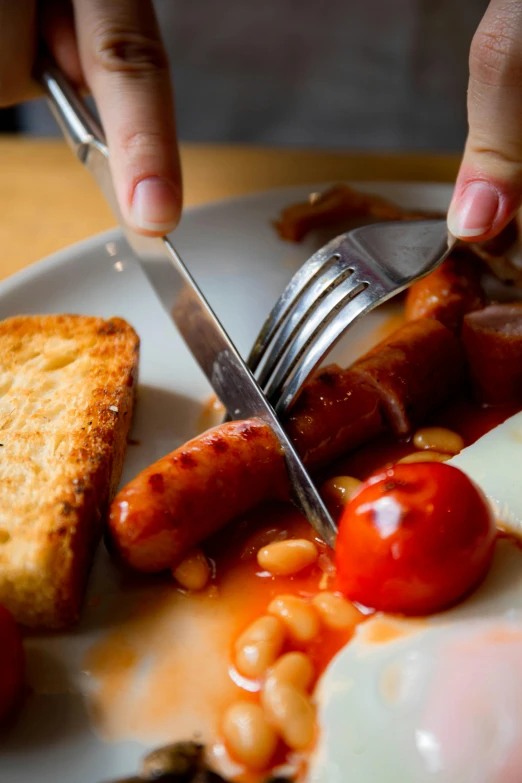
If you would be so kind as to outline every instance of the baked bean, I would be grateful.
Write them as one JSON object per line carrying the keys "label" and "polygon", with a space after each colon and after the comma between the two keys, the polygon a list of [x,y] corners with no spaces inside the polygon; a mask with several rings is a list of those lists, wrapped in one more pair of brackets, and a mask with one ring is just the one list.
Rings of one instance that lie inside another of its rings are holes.
{"label": "baked bean", "polygon": [[314,709],[309,698],[302,690],[287,682],[270,679],[264,685],[261,696],[261,701],[267,721],[272,725],[291,749],[301,750],[310,745],[314,738],[315,724],[315,718]]}
{"label": "baked bean", "polygon": [[232,756],[252,770],[262,770],[267,768],[275,752],[278,741],[277,733],[267,720],[263,709],[260,705],[249,702],[237,702],[229,707],[225,713],[223,720],[223,733],[226,744]]}
{"label": "baked bean", "polygon": [[285,640],[286,630],[281,618],[273,616],[262,616],[251,624],[236,641],[235,648],[235,666],[239,673],[246,677],[256,679],[263,675],[279,656]]}
{"label": "baked bean", "polygon": [[346,630],[352,628],[363,619],[364,615],[349,601],[343,597],[332,592],[325,591],[317,594],[312,600],[312,604],[317,610],[324,625],[328,628],[334,630]]}
{"label": "baked bean", "polygon": [[412,441],[417,449],[425,449],[452,455],[458,454],[465,446],[463,438],[457,433],[451,430],[441,427],[427,427],[417,430]]}
{"label": "baked bean", "polygon": [[319,616],[313,607],[303,599],[297,596],[291,595],[280,595],[273,600],[269,605],[268,610],[269,614],[279,618],[283,621],[291,637],[298,642],[307,642],[313,640],[318,634],[320,630]]}
{"label": "baked bean", "polygon": [[411,463],[434,462],[445,462],[451,458],[450,454],[432,451],[426,450],[428,451],[420,451],[414,452],[398,460],[398,463]]}
{"label": "baked bean", "polygon": [[203,552],[198,549],[192,549],[179,564],[172,569],[172,574],[180,586],[187,590],[196,591],[204,589],[210,580],[211,575],[211,571],[209,563]]}
{"label": "baked bean", "polygon": [[258,550],[276,541],[286,540],[288,537],[288,531],[283,528],[269,526],[257,530],[248,538],[241,550],[240,555],[240,560],[249,560],[257,557]]}
{"label": "baked bean", "polygon": [[329,479],[323,483],[320,493],[326,503],[341,507],[345,506],[352,498],[362,483],[359,479],[349,476],[338,476]]}
{"label": "baked bean", "polygon": [[314,668],[311,660],[309,656],[302,652],[295,651],[284,654],[276,661],[267,674],[267,681],[272,680],[289,683],[300,690],[307,691],[311,685],[314,678]]}
{"label": "baked bean", "polygon": [[257,558],[259,565],[265,570],[276,576],[288,576],[296,573],[313,564],[318,559],[318,550],[314,543],[305,539],[289,539],[282,541],[274,542],[262,548],[258,551]]}

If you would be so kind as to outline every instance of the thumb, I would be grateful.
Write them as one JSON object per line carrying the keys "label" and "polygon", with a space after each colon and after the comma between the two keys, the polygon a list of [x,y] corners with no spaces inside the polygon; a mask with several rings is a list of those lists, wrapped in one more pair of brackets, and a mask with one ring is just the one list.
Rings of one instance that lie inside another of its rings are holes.
{"label": "thumb", "polygon": [[482,241],[496,236],[512,218],[522,203],[522,5],[521,0],[492,0],[473,39],[470,55],[470,75],[468,95],[469,133],[448,216],[448,228],[453,235],[467,241]]}

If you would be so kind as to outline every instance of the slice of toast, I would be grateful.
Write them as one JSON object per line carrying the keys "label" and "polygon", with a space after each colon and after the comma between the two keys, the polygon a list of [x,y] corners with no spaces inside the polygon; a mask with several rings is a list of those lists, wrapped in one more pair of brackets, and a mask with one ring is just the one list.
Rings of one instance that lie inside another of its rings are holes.
{"label": "slice of toast", "polygon": [[66,628],[78,619],[92,558],[100,535],[103,516],[120,480],[128,433],[131,421],[138,369],[139,337],[124,320],[71,315],[13,317],[0,322],[0,603],[6,606],[20,623],[37,628]]}

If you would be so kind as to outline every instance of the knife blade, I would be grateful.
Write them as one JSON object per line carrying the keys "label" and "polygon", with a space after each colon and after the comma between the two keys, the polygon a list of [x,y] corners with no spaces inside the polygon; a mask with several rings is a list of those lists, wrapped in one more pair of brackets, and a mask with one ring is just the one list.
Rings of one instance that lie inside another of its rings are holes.
{"label": "knife blade", "polygon": [[[256,417],[270,426],[282,449],[290,481],[292,500],[324,541],[334,548],[337,530],[335,524],[298,455],[262,391],[194,279],[167,236],[159,237],[146,237],[138,234],[128,227],[120,211],[113,186],[109,163],[109,154],[102,129],[56,65],[48,57],[42,60],[37,77],[46,94],[52,111],[71,149],[95,179],[113,212],[131,248],[154,287],[154,283],[147,271],[148,259],[161,255],[168,260],[175,273],[176,292],[170,314],[180,333],[232,420]],[[163,307],[164,300],[158,296]]]}

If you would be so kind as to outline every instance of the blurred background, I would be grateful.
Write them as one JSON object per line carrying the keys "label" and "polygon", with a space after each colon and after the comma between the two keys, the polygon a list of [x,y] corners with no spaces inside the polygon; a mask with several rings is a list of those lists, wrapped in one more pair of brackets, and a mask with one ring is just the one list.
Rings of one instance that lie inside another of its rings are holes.
{"label": "blurred background", "polygon": [[[247,143],[279,146],[385,150],[460,152],[466,136],[466,93],[469,48],[472,36],[487,6],[487,0],[267,0],[253,3],[242,0],[196,0],[192,1],[156,0],[155,4],[171,63],[175,86],[179,135],[183,141]],[[0,132],[48,136],[59,134],[44,101],[35,101],[0,112]]]}

